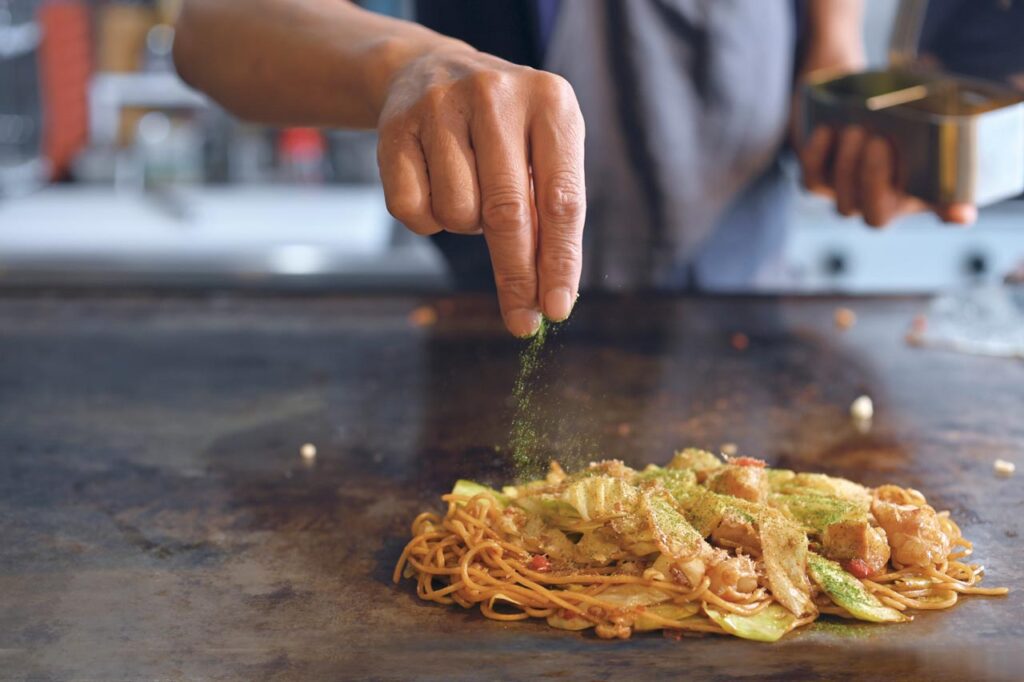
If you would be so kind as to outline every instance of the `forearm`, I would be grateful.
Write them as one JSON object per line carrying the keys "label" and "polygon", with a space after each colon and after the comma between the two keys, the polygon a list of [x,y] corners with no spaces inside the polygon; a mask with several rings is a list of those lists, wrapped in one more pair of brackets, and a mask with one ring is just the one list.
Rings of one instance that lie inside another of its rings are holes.
{"label": "forearm", "polygon": [[807,6],[807,18],[808,36],[807,49],[800,70],[803,75],[819,69],[851,71],[863,68],[866,62],[863,39],[864,0],[809,0]]}
{"label": "forearm", "polygon": [[389,84],[404,64],[428,52],[443,50],[467,50],[471,48],[412,23],[370,13],[345,0],[186,0],[177,29],[174,59],[182,78],[240,117],[270,124],[375,127]]}

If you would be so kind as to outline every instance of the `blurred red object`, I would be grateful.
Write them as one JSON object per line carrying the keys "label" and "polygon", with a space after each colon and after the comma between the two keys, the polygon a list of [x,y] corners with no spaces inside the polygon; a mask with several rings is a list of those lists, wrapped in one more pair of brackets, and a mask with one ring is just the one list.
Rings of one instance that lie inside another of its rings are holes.
{"label": "blurred red object", "polygon": [[39,60],[44,116],[43,154],[50,160],[52,171],[51,177],[55,179],[64,175],[74,157],[88,142],[88,86],[91,69],[90,21],[86,3],[79,0],[47,0],[38,10],[38,19],[42,32]]}
{"label": "blurred red object", "polygon": [[322,134],[316,128],[296,127],[283,129],[278,137],[278,149],[280,166],[286,178],[293,181],[312,183],[319,183],[323,178],[324,162],[326,143]]}
{"label": "blurred red object", "polygon": [[321,158],[325,149],[325,145],[322,135],[317,129],[311,128],[295,127],[297,128],[287,128],[281,131],[279,141],[279,148],[281,153],[291,158],[308,159]]}

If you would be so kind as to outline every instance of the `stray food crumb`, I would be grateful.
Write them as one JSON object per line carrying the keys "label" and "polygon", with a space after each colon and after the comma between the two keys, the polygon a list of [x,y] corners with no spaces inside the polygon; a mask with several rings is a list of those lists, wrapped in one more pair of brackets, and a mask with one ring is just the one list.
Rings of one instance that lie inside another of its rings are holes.
{"label": "stray food crumb", "polygon": [[317,453],[317,449],[315,445],[311,443],[306,443],[301,446],[300,450],[300,454],[303,459],[308,461],[312,460],[316,457]]}
{"label": "stray food crumb", "polygon": [[916,346],[922,346],[924,343],[924,335],[927,329],[927,318],[923,315],[918,314],[913,318],[910,329],[907,333],[906,337],[906,341],[909,345]]}
{"label": "stray food crumb", "polygon": [[732,457],[738,454],[738,446],[734,443],[723,443],[720,448],[721,453],[727,456]]}
{"label": "stray food crumb", "polygon": [[1002,477],[1009,477],[1013,475],[1015,471],[1015,464],[1009,461],[1000,459],[996,459],[994,463],[994,471],[997,476]]}
{"label": "stray food crumb", "polygon": [[874,412],[873,401],[869,396],[863,395],[853,401],[850,407],[850,414],[855,420],[862,421],[867,421],[873,418]]}
{"label": "stray food crumb", "polygon": [[857,318],[856,314],[852,309],[844,307],[837,307],[834,312],[834,320],[836,327],[843,331],[851,328],[856,324]]}
{"label": "stray food crumb", "polygon": [[746,350],[749,346],[749,338],[746,334],[737,332],[732,335],[730,343],[735,350],[741,351]]}
{"label": "stray food crumb", "polygon": [[434,325],[438,319],[438,311],[433,307],[428,305],[418,307],[411,312],[409,316],[409,321],[414,327],[421,328]]}

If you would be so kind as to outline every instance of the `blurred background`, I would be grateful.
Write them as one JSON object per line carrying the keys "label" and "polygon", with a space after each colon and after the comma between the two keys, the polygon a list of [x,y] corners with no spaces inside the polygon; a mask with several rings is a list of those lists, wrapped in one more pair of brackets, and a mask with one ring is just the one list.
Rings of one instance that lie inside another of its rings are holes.
{"label": "blurred background", "polygon": [[[0,287],[97,286],[408,288],[440,291],[449,285],[445,264],[429,241],[408,234],[388,216],[376,178],[375,141],[373,133],[269,128],[240,123],[176,78],[171,56],[179,0],[0,0]],[[882,234],[866,230],[860,221],[838,218],[829,203],[800,193],[795,203],[781,272],[756,284],[758,292],[917,293],[1000,280],[1024,259],[1024,199],[1009,201],[984,209],[977,226],[969,230],[938,228],[932,216],[910,217]],[[885,64],[898,0],[869,0],[865,24],[870,61]],[[400,0],[364,0],[367,9],[411,17],[411,3]]]}

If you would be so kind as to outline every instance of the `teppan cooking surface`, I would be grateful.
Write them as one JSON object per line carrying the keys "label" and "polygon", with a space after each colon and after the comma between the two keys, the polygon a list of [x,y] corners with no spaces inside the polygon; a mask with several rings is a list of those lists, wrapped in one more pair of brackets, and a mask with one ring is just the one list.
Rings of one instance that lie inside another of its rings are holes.
{"label": "teppan cooking surface", "polygon": [[[776,465],[849,476],[874,485],[890,480],[919,488],[939,507],[951,509],[988,569],[987,584],[1012,587],[1007,598],[967,598],[949,612],[921,614],[908,626],[823,623],[771,645],[717,637],[670,640],[656,634],[610,642],[533,622],[495,623],[474,612],[419,602],[409,580],[395,587],[389,578],[416,512],[433,507],[459,475],[496,483],[511,475],[507,445],[511,414],[510,395],[522,343],[504,335],[488,297],[423,300],[393,297],[314,298],[10,297],[0,302],[0,677],[19,679],[643,679],[656,677],[782,679],[1019,679],[1022,671],[1024,477],[996,479],[991,465],[997,457],[1021,462],[1024,449],[1024,363],[909,348],[903,334],[923,300],[851,300],[859,324],[844,333],[833,326],[835,300],[717,299],[582,299],[572,322],[549,340],[538,405],[551,416],[544,425],[546,450],[571,464],[598,457],[619,457],[634,465],[665,461],[677,446],[731,443]],[[874,397],[876,417],[869,433],[850,423],[847,407],[862,392]],[[298,450],[308,441],[319,449],[314,462],[305,466]],[[729,344],[735,331],[749,336],[745,351]],[[422,304],[435,307],[436,325],[428,314],[409,315]]]}

